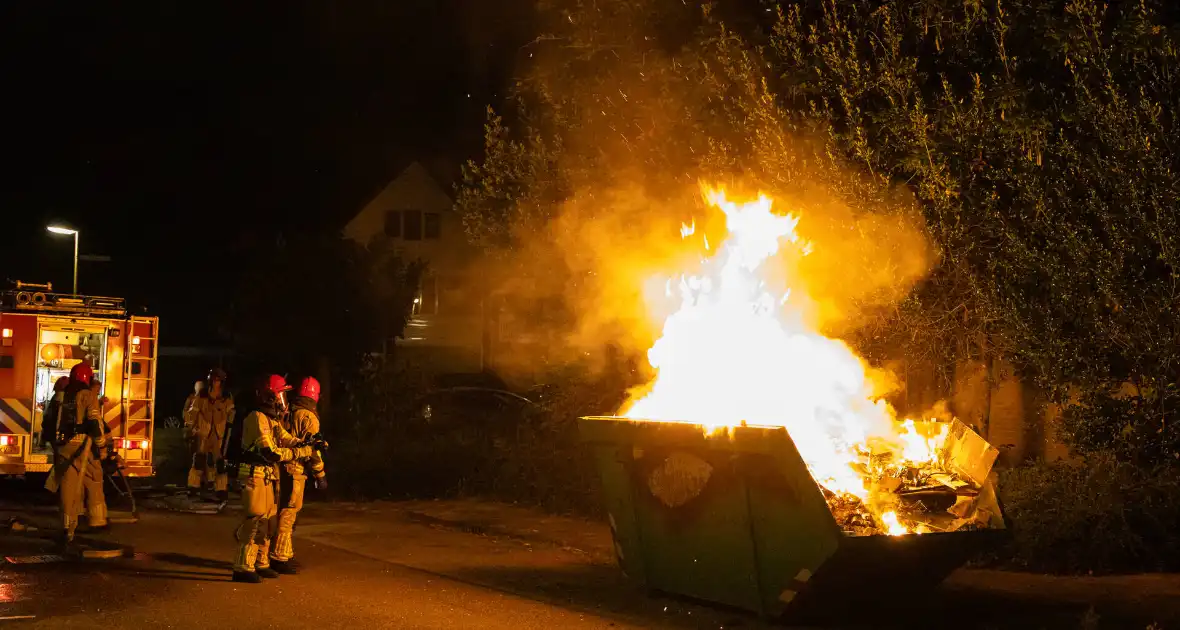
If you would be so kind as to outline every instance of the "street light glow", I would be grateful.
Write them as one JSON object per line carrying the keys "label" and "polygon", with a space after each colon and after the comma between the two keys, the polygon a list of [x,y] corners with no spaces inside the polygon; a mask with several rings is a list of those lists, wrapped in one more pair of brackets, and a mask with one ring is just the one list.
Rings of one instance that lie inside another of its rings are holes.
{"label": "street light glow", "polygon": [[79,257],[78,252],[78,248],[79,234],[78,230],[60,226],[52,226],[47,226],[47,230],[52,233],[62,235],[68,235],[73,236],[74,244],[74,252],[73,295],[77,295],[77,283],[78,261]]}

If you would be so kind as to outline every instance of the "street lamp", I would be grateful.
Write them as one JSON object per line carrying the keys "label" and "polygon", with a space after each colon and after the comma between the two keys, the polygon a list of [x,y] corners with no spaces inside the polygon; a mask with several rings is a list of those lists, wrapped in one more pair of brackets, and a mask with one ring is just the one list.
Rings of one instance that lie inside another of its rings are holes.
{"label": "street lamp", "polygon": [[77,281],[78,259],[78,240],[79,234],[78,230],[57,226],[47,226],[48,232],[61,235],[72,235],[74,238],[74,257],[73,280],[73,294],[77,296]]}

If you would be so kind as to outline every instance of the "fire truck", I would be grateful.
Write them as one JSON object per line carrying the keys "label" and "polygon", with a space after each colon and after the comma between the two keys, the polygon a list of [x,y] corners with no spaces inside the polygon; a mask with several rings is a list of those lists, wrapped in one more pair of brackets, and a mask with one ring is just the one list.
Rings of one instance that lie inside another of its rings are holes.
{"label": "fire truck", "polygon": [[158,318],[129,315],[123,299],[52,293],[52,286],[16,282],[14,289],[0,292],[0,475],[10,476],[49,472],[54,458],[49,447],[41,445],[42,415],[46,401],[52,397],[55,382],[82,361],[91,364],[96,379],[101,379],[102,413],[118,452],[126,464],[125,475],[145,477],[154,475],[152,460],[153,445]]}

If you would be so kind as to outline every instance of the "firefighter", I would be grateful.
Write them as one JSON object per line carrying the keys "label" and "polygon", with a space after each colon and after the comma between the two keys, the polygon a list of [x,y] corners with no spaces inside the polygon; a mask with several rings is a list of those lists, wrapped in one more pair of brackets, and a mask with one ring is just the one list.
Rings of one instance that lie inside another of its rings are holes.
{"label": "firefighter", "polygon": [[270,375],[263,380],[257,389],[258,406],[244,418],[240,427],[241,451],[238,464],[243,506],[243,520],[235,532],[238,549],[233,565],[233,581],[258,584],[263,577],[272,578],[280,575],[270,567],[269,550],[272,534],[270,529],[277,514],[275,489],[278,478],[278,464],[311,457],[320,444],[303,444],[282,428],[281,419],[287,410],[286,393],[291,389],[282,376]]}
{"label": "firefighter", "polygon": [[55,446],[58,429],[58,423],[65,390],[70,380],[68,376],[62,376],[55,382],[52,395],[46,402],[43,408],[41,433],[39,439],[39,446],[43,448]]}
{"label": "firefighter", "polygon": [[195,444],[192,466],[189,472],[187,484],[190,495],[198,497],[204,484],[212,484],[218,501],[224,502],[228,500],[228,479],[224,459],[224,451],[228,430],[233,421],[234,413],[234,401],[225,388],[226,374],[221,368],[214,368],[208,375],[206,386],[195,396],[188,413],[191,419],[191,438]]}
{"label": "firefighter", "polygon": [[87,518],[88,532],[101,532],[109,529],[107,505],[105,499],[104,476],[104,464],[115,457],[114,445],[111,435],[111,430],[102,414],[107,398],[101,395],[102,383],[92,377],[89,389],[99,411],[98,423],[102,432],[104,446],[97,446],[85,469],[82,481]]}
{"label": "firefighter", "polygon": [[65,388],[57,432],[60,437],[56,445],[54,467],[46,483],[47,490],[58,493],[63,525],[63,546],[67,551],[72,548],[83,497],[83,478],[91,458],[100,455],[106,444],[100,424],[101,416],[97,400],[90,388],[93,372],[90,365],[84,362],[74,365],[70,373],[70,382]]}
{"label": "firefighter", "polygon": [[[294,574],[298,572],[298,566],[294,558],[292,534],[297,515],[302,506],[305,485],[308,473],[312,474],[317,489],[326,489],[327,485],[321,451],[317,449],[306,460],[293,460],[284,464],[280,472],[280,479],[277,524],[271,528],[277,532],[271,550],[271,567],[279,573]],[[302,380],[295,396],[290,403],[291,410],[284,427],[293,437],[305,443],[319,441],[320,423],[317,408],[321,385],[315,378],[307,377]]]}

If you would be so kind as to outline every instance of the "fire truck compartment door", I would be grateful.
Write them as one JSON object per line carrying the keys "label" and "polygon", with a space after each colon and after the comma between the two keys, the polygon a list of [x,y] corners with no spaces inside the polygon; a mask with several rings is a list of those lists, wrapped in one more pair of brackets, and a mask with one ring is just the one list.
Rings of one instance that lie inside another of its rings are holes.
{"label": "fire truck compartment door", "polygon": [[[54,383],[62,376],[68,376],[72,367],[83,361],[89,362],[93,368],[97,378],[104,373],[107,351],[107,338],[108,322],[57,322],[50,320],[39,324],[35,391],[36,409],[33,426],[35,434],[40,431],[43,404],[52,395]],[[103,382],[103,390],[108,386]]]}

